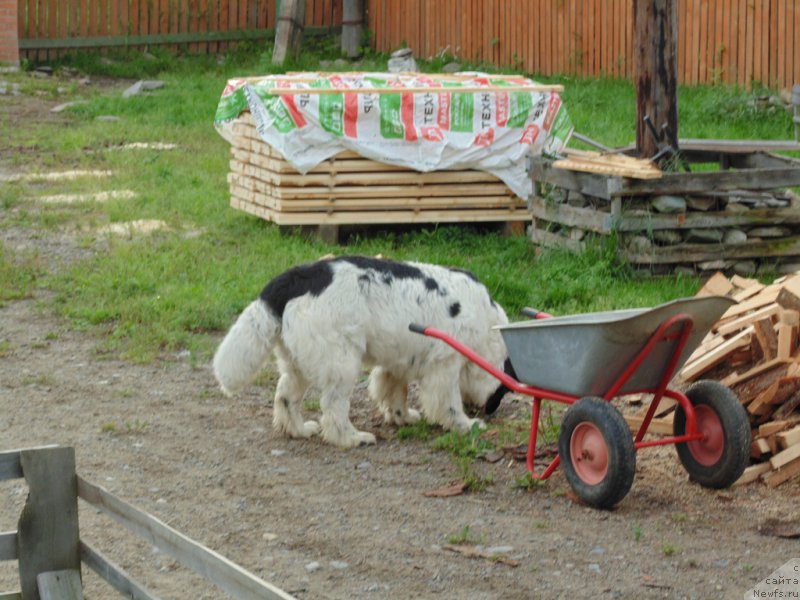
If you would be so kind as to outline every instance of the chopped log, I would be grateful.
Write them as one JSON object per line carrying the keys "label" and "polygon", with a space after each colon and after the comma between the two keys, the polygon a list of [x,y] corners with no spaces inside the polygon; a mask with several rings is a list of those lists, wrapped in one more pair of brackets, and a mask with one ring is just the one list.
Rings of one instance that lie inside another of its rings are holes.
{"label": "chopped log", "polygon": [[723,378],[720,382],[729,387],[731,387],[748,380],[758,375],[780,366],[786,366],[786,361],[778,358],[777,358],[756,366],[744,373],[739,374],[733,373],[727,377]]}
{"label": "chopped log", "polygon": [[731,277],[730,281],[732,285],[741,289],[745,289],[753,287],[757,287],[760,291],[764,286],[758,280],[750,278],[745,278],[737,274],[735,274]]}
{"label": "chopped log", "polygon": [[796,444],[778,453],[770,458],[770,463],[774,469],[778,469],[800,457],[800,444]]}
{"label": "chopped log", "polygon": [[784,308],[796,311],[800,311],[800,277],[794,276],[788,278],[784,281],[776,299],[777,303]]}
{"label": "chopped log", "polygon": [[748,327],[732,338],[728,340],[704,356],[687,365],[682,369],[681,374],[682,378],[686,381],[692,381],[727,358],[732,353],[736,350],[749,344],[751,340],[751,335],[754,331],[754,327]]}
{"label": "chopped log", "polygon": [[747,408],[749,414],[765,414],[763,411],[759,412],[759,408],[770,405],[783,404],[791,397],[800,390],[800,378],[780,378],[773,382],[768,389],[757,396]]}
{"label": "chopped log", "polygon": [[[773,324],[771,318],[764,318],[753,323],[755,334],[762,351],[763,357],[768,360],[774,359],[777,355],[778,347],[778,337],[776,336]],[[782,356],[782,358],[788,358],[788,356]]]}
{"label": "chopped log", "polygon": [[781,447],[785,449],[800,442],[800,426],[797,426],[789,430],[776,433],[775,435]]}
{"label": "chopped log", "polygon": [[766,287],[762,284],[758,284],[756,285],[750,286],[742,289],[732,295],[731,297],[738,302],[742,302],[756,295],[762,291]]}
{"label": "chopped log", "polygon": [[775,304],[771,304],[756,311],[731,320],[720,321],[721,325],[717,326],[713,329],[722,335],[728,335],[737,331],[759,320],[772,317],[778,314],[780,310],[779,306]]}
{"label": "chopped log", "polygon": [[782,419],[786,417],[792,413],[800,404],[800,392],[798,392],[782,404],[773,414],[773,418]]}
{"label": "chopped log", "polygon": [[781,469],[763,475],[762,478],[764,480],[768,487],[775,487],[795,477],[800,474],[800,459],[796,459],[786,464]]}
{"label": "chopped log", "polygon": [[764,438],[757,438],[752,441],[751,446],[751,457],[755,458],[759,458],[765,455],[770,453],[769,446],[767,442]]}
{"label": "chopped log", "polygon": [[713,296],[717,295],[722,296],[728,295],[734,288],[734,284],[721,272],[717,272],[707,280],[699,291],[697,292],[696,297]]}
{"label": "chopped log", "polygon": [[763,425],[759,426],[757,435],[760,437],[766,437],[774,434],[780,432],[785,429],[790,425],[790,421],[786,420],[781,420],[779,421],[772,421]]}

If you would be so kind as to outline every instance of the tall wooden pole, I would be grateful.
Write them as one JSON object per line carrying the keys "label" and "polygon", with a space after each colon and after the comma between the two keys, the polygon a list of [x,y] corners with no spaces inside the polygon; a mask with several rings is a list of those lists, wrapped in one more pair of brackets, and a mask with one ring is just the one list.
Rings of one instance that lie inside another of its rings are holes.
{"label": "tall wooden pole", "polygon": [[273,50],[272,63],[281,66],[289,55],[296,57],[299,53],[304,30],[306,4],[305,0],[281,0],[276,31],[275,45]]}
{"label": "tall wooden pole", "polygon": [[[677,24],[677,0],[634,0],[634,45],[636,72],[637,115],[636,138],[637,153],[641,157],[651,157],[658,152],[658,144],[645,120],[648,116],[659,137],[665,132],[662,127],[667,126],[676,141],[678,136],[677,61]],[[665,136],[662,140],[669,145],[670,140]]]}
{"label": "tall wooden pole", "polygon": [[360,54],[362,33],[364,17],[364,4],[363,0],[344,0],[343,5],[343,14],[341,44],[342,53],[349,58],[356,58]]}

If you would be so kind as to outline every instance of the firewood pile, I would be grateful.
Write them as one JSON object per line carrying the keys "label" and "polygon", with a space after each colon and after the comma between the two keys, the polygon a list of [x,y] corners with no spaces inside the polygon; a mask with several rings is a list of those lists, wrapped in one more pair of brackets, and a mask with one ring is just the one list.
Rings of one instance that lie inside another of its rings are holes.
{"label": "firewood pile", "polygon": [[760,480],[772,488],[800,475],[800,349],[797,344],[800,321],[800,272],[781,277],[768,286],[754,280],[735,276],[729,279],[719,272],[708,280],[697,295],[725,295],[738,300],[715,325],[678,374],[679,379],[686,383],[701,379],[714,379],[731,388],[747,411],[752,428],[751,464],[737,483],[742,484]]}

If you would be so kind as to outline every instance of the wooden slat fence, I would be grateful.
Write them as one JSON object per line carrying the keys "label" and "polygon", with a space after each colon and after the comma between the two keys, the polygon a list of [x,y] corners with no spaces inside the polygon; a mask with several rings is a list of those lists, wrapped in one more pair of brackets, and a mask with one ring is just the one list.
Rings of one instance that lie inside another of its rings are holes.
{"label": "wooden slat fence", "polygon": [[[18,31],[21,58],[41,61],[74,49],[120,46],[138,47],[164,45],[194,53],[214,53],[226,50],[229,43],[241,40],[261,40],[273,37],[279,0],[18,0]],[[307,0],[306,27],[328,29],[341,26],[342,0]]]}
{"label": "wooden slat fence", "polygon": [[16,531],[0,532],[0,561],[17,561],[21,588],[19,592],[0,592],[0,600],[25,600],[42,597],[42,577],[62,574],[78,576],[82,561],[125,597],[137,600],[159,600],[157,596],[137,582],[99,551],[80,539],[77,502],[79,498],[109,516],[115,521],[211,582],[237,600],[294,600],[293,596],[252,574],[219,554],[179,532],[155,517],[116,497],[103,488],[86,481],[75,473],[75,451],[69,447],[49,446],[39,448],[0,452],[0,481],[25,478],[29,491]]}
{"label": "wooden slat fence", "polygon": [[[368,26],[374,33],[374,45],[377,50],[390,52],[406,43],[416,55],[427,58],[443,53],[472,62],[506,66],[527,72],[546,75],[565,74],[593,77],[633,78],[634,65],[633,42],[633,0],[369,0]],[[747,86],[754,82],[789,88],[800,81],[800,0],[678,0],[679,36],[679,81],[689,84],[727,83]]]}
{"label": "wooden slat fence", "polygon": [[[365,0],[375,50],[389,52],[407,44],[419,57],[430,57],[442,53],[473,62],[504,66],[541,75],[568,74],[589,77],[633,78],[633,0]],[[41,61],[66,49],[83,47],[168,45],[193,52],[212,53],[226,50],[231,40],[264,39],[273,36],[278,0],[19,0],[19,37],[22,57]],[[747,87],[753,82],[788,88],[800,81],[800,0],[678,0],[679,24],[679,81],[689,84],[727,83]],[[341,26],[343,0],[306,0],[306,27],[330,29]]]}

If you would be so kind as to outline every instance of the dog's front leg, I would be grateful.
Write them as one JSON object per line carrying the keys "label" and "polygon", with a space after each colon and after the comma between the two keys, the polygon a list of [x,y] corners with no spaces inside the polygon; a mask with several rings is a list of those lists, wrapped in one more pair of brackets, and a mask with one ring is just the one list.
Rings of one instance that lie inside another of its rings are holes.
{"label": "dog's front leg", "polygon": [[385,422],[399,426],[416,423],[421,417],[419,412],[408,407],[408,386],[406,381],[398,378],[382,367],[375,367],[370,374],[368,388],[370,397],[376,403],[382,414]]}

